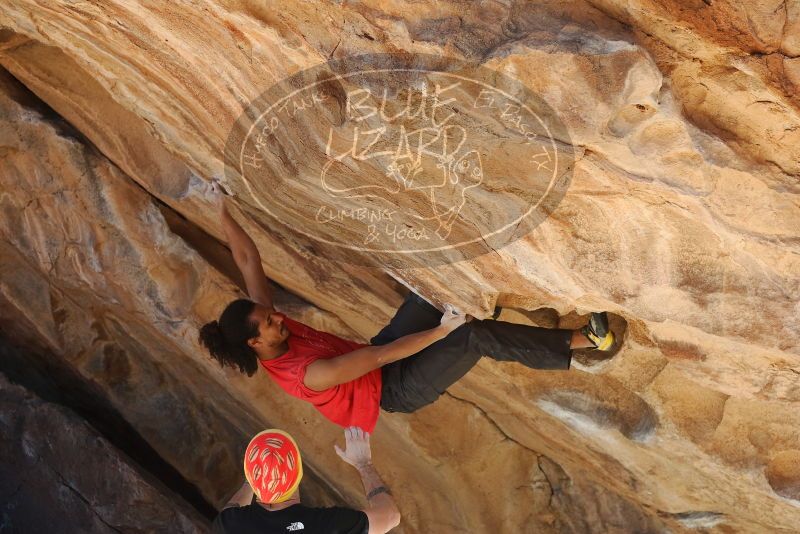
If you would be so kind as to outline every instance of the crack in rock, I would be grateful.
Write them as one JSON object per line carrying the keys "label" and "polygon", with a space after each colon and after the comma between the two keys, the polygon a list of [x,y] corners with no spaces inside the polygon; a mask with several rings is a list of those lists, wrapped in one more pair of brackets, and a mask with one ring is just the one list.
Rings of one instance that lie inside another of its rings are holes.
{"label": "crack in rock", "polygon": [[80,491],[70,484],[68,480],[57,470],[52,466],[43,461],[45,466],[58,477],[61,482],[62,486],[66,488],[76,495],[97,518],[102,523],[114,532],[123,533],[123,531],[109,524],[100,514],[95,508],[93,504],[85,497],[84,497]]}

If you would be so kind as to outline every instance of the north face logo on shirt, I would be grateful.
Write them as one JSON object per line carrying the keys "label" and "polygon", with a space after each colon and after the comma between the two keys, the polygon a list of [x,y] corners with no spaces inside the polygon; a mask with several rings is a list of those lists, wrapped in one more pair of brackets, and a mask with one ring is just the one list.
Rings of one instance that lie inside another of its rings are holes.
{"label": "north face logo on shirt", "polygon": [[288,531],[295,531],[301,530],[305,529],[303,523],[299,522],[295,522],[286,527]]}

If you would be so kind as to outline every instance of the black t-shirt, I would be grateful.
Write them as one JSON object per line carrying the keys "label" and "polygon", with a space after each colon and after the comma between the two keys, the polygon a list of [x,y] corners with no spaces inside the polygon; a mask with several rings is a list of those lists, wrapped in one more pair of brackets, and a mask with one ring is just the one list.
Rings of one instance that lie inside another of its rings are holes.
{"label": "black t-shirt", "polygon": [[368,534],[368,518],[364,512],[340,507],[322,508],[313,508],[298,504],[276,511],[270,511],[256,503],[247,506],[226,508],[217,516],[212,526],[212,533],[217,534],[363,534]]}

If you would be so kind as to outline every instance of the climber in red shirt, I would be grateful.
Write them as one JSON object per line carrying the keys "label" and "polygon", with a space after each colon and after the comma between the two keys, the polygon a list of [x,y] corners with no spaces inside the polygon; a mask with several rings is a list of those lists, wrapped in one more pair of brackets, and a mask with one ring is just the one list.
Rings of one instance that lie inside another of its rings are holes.
{"label": "climber in red shirt", "polygon": [[592,314],[589,324],[580,330],[549,329],[492,320],[477,320],[459,313],[447,304],[444,314],[419,296],[410,292],[389,324],[365,345],[311,328],[275,310],[268,282],[255,244],[228,211],[218,185],[214,184],[214,198],[236,263],[244,277],[249,299],[236,299],[226,307],[218,320],[205,324],[200,330],[200,341],[220,364],[232,366],[251,377],[262,366],[275,382],[289,394],[312,403],[326,418],[343,427],[358,427],[372,433],[381,409],[410,413],[434,401],[452,384],[469,371],[483,355],[503,361],[515,361],[534,369],[570,369],[573,348],[591,348],[609,352],[615,342],[604,312]]}

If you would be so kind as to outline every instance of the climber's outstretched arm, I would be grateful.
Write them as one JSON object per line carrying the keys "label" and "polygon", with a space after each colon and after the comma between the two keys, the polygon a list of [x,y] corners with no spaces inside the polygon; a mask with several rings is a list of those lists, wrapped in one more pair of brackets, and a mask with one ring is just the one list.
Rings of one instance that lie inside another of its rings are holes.
{"label": "climber's outstretched arm", "polygon": [[316,391],[323,391],[329,388],[351,381],[387,364],[411,356],[446,336],[448,332],[441,326],[407,335],[385,345],[363,347],[336,357],[328,359],[318,359],[308,365],[303,381],[305,386]]}
{"label": "climber's outstretched arm", "polygon": [[216,183],[211,187],[215,189],[214,198],[219,208],[222,224],[235,262],[243,276],[250,299],[270,309],[274,309],[268,280],[262,266],[260,255],[252,239],[228,212],[226,205],[226,196],[219,191],[219,187]]}
{"label": "climber's outstretched arm", "polygon": [[318,392],[351,381],[387,364],[414,355],[447,335],[471,318],[450,308],[442,317],[439,325],[434,328],[406,335],[384,345],[366,346],[330,359],[317,359],[307,366],[303,382],[305,386]]}
{"label": "climber's outstretched arm", "polygon": [[350,427],[345,430],[345,450],[340,449],[338,445],[335,445],[335,451],[345,462],[356,468],[361,477],[366,495],[368,507],[362,511],[368,516],[369,534],[385,534],[400,524],[401,515],[391,493],[372,464],[369,434],[357,427]]}

